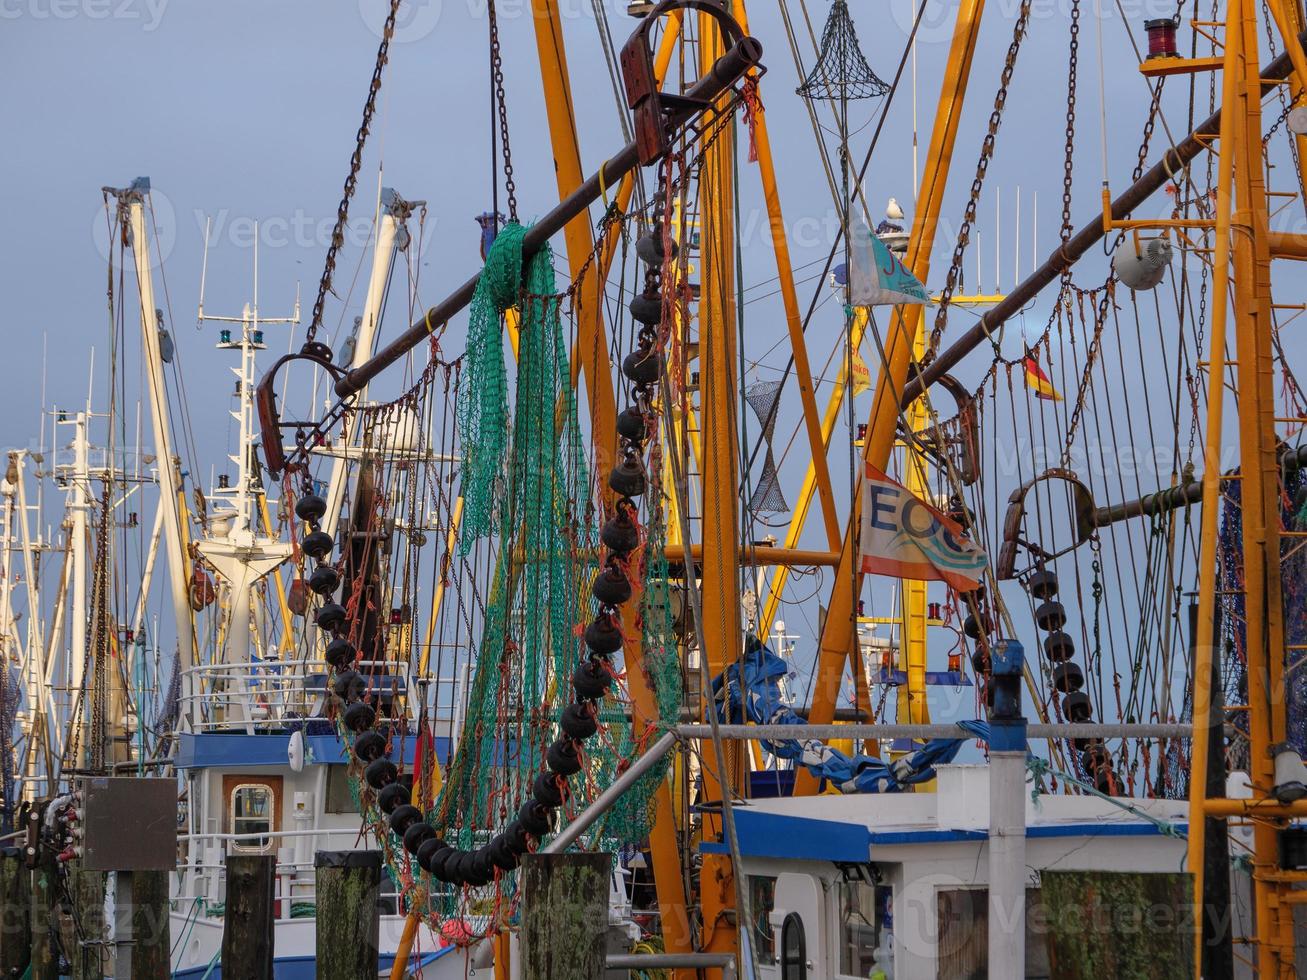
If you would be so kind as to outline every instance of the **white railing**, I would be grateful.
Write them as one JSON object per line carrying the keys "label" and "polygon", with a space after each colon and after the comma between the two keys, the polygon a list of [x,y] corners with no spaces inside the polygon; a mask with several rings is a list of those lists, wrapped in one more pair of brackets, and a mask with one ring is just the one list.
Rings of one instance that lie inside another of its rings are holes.
{"label": "white railing", "polygon": [[184,671],[180,711],[190,730],[196,732],[239,729],[250,731],[299,718],[307,718],[319,714],[327,696],[328,669],[325,661],[262,661],[198,666]]}
{"label": "white railing", "polygon": [[[250,733],[271,728],[282,728],[288,722],[322,716],[329,694],[329,666],[322,660],[273,660],[197,666],[183,672],[179,708],[185,729],[194,732],[243,731]],[[438,736],[456,733],[462,726],[462,692],[467,682],[466,670],[459,676],[446,676],[418,682],[408,664],[386,661],[363,660],[357,667],[366,678],[373,670],[397,679],[394,688],[409,720],[416,720],[423,698],[428,702],[429,719]],[[375,693],[384,695],[391,690],[389,679],[377,678]]]}

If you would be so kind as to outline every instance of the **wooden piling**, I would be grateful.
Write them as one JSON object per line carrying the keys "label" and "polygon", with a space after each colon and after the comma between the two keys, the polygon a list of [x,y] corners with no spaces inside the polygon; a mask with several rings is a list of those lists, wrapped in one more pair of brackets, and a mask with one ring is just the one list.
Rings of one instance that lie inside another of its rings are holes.
{"label": "wooden piling", "polygon": [[58,959],[52,930],[57,928],[59,899],[57,880],[59,869],[55,853],[47,847],[38,847],[36,868],[32,871],[30,901],[31,955],[31,980],[59,980]]}
{"label": "wooden piling", "polygon": [[316,895],[316,975],[319,980],[353,980],[378,976],[380,915],[378,906],[382,873],[382,857],[380,851],[319,851],[315,853]]}
{"label": "wooden piling", "polygon": [[21,847],[7,847],[0,850],[0,977],[21,976],[27,968],[30,960],[30,873],[25,864]]}
{"label": "wooden piling", "polygon": [[1047,939],[1051,974],[1064,980],[1098,980],[1117,977],[1135,980],[1190,980],[1194,975],[1193,877],[1186,873],[1139,873],[1045,870],[1041,876],[1041,890],[1048,916]]}
{"label": "wooden piling", "polygon": [[225,859],[226,875],[226,895],[221,962],[222,976],[254,980],[273,980],[276,859],[274,855],[228,854]]}
{"label": "wooden piling", "polygon": [[524,854],[522,865],[522,980],[601,980],[604,974],[609,889],[612,855],[604,853],[541,854]]}
{"label": "wooden piling", "polygon": [[67,862],[68,886],[72,901],[71,917],[63,931],[64,948],[71,965],[71,980],[103,980],[107,963],[105,904],[105,872],[82,869],[80,858]]}
{"label": "wooden piling", "polygon": [[132,956],[132,978],[142,980],[167,980],[171,977],[169,899],[169,872],[158,870],[133,872],[131,923],[131,935],[134,942]]}
{"label": "wooden piling", "polygon": [[[1229,833],[1226,819],[1206,816],[1204,835],[1203,907],[1199,910],[1203,938],[1200,971],[1205,980],[1234,980],[1234,967],[1231,894],[1231,871]],[[1219,649],[1214,649],[1210,661],[1210,727],[1206,771],[1206,798],[1222,798],[1226,793],[1227,768],[1225,754],[1225,718],[1222,670],[1223,658]],[[1190,663],[1196,663],[1193,650],[1198,630],[1198,603],[1194,600],[1189,607]],[[1213,636],[1219,639],[1223,635],[1220,603],[1215,603]]]}

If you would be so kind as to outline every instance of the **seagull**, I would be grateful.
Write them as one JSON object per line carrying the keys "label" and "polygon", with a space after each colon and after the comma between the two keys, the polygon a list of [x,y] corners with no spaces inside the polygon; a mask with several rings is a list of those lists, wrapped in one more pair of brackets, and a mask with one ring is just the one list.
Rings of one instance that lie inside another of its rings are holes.
{"label": "seagull", "polygon": [[903,210],[897,201],[894,197],[890,197],[888,201],[885,214],[888,219],[896,221],[901,220],[905,217]]}

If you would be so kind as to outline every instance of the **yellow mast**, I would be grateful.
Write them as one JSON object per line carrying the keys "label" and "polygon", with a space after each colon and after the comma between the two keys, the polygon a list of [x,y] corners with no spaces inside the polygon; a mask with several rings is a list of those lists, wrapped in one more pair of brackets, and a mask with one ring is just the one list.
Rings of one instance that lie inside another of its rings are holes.
{"label": "yellow mast", "polygon": [[[899,662],[906,675],[906,683],[899,687],[897,720],[901,723],[922,724],[930,722],[926,685],[927,649],[927,583],[921,580],[901,579],[900,584],[899,615]],[[903,450],[905,487],[916,497],[926,499],[930,497],[927,464],[921,453],[906,442]],[[905,413],[907,427],[913,433],[920,433],[928,423],[924,398],[918,398]],[[913,360],[919,363],[927,351],[924,331],[918,330],[913,342]],[[854,669],[860,672],[861,658],[855,646]]]}
{"label": "yellow mast", "polygon": [[[1289,817],[1307,815],[1307,800],[1281,806],[1272,795],[1277,781],[1271,748],[1285,739],[1286,721],[1283,681],[1285,642],[1281,572],[1281,501],[1275,406],[1271,259],[1275,256],[1302,257],[1304,238],[1270,233],[1263,137],[1258,13],[1251,0],[1229,0],[1222,59],[1170,59],[1169,74],[1221,68],[1223,95],[1219,145],[1217,196],[1214,221],[1114,222],[1105,214],[1107,228],[1131,228],[1214,224],[1212,336],[1208,362],[1209,388],[1200,534],[1198,622],[1194,641],[1193,706],[1188,863],[1194,882],[1194,904],[1200,910],[1194,942],[1195,970],[1200,968],[1203,946],[1205,817],[1252,817],[1254,926],[1248,941],[1254,945],[1258,977],[1279,979],[1295,977],[1292,890],[1304,875],[1280,868],[1278,833]],[[1233,367],[1238,400],[1239,467],[1238,476],[1240,505],[1251,800],[1210,799],[1206,797],[1207,759],[1214,725],[1222,738],[1224,721],[1211,718],[1211,676],[1218,591],[1218,526],[1221,502],[1221,440],[1227,367]],[[1290,90],[1299,92],[1307,80],[1307,62],[1297,37],[1298,11],[1290,13],[1280,0],[1269,0],[1268,10],[1288,50],[1293,69]],[[1235,359],[1226,362],[1227,303],[1233,311]]]}
{"label": "yellow mast", "polygon": [[[573,192],[584,180],[560,14],[556,0],[532,0],[532,10],[560,201]],[[580,289],[577,320],[578,363],[587,383],[596,468],[606,474],[616,457],[616,405],[600,298],[604,270],[589,270]],[[689,909],[681,875],[678,844],[669,788],[666,782],[654,793],[654,819],[649,837],[656,891],[662,915],[664,946],[671,953],[691,950]],[[627,671],[632,704],[632,723],[637,739],[658,716],[655,695],[641,669]],[[588,214],[585,210],[567,225],[564,233],[571,276],[580,276],[594,245]],[[623,607],[623,632],[628,639],[624,652],[628,663],[639,663],[642,653],[634,603]],[[659,52],[657,73],[661,77],[670,61],[675,30],[669,27]],[[631,184],[624,181],[620,192],[629,197]],[[679,25],[679,15],[668,22]]]}
{"label": "yellow mast", "polygon": [[[701,372],[701,411],[704,451],[702,489],[702,650],[711,677],[719,675],[742,654],[740,591],[739,526],[738,393],[738,359],[735,305],[734,175],[735,139],[729,122],[705,150],[699,174],[698,198],[702,225],[701,288],[698,316]],[[735,951],[734,882],[731,860],[728,855],[704,854],[700,879],[701,947],[709,952]],[[743,756],[739,742],[726,746],[727,773],[718,773],[715,766],[702,767],[702,801],[715,802],[742,788]],[[715,19],[701,12],[698,17],[699,69],[705,74],[726,48]],[[702,815],[704,839],[718,839],[723,831],[720,815],[706,810]],[[713,709],[707,693],[700,699],[704,713]]]}
{"label": "yellow mast", "polygon": [[[947,70],[944,75],[918,204],[914,218],[906,265],[923,283],[928,277],[930,257],[978,35],[985,0],[963,0],[959,5]],[[861,590],[861,576],[856,563],[856,543],[860,506],[855,495],[845,529],[832,597],[819,645],[817,672],[809,718],[812,724],[829,724],[832,720],[846,662],[857,655],[855,625],[857,597]],[[901,394],[906,383],[912,347],[921,325],[922,307],[912,304],[895,316],[885,344],[886,363],[880,367],[862,458],[883,470],[887,465],[896,436]],[[804,769],[797,776],[795,793],[810,794],[816,790],[816,780]]]}

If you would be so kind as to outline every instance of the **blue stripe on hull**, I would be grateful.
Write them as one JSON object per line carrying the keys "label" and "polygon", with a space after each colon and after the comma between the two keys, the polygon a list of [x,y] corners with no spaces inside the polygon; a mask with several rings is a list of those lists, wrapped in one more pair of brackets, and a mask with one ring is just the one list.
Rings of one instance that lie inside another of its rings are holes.
{"label": "blue stripe on hull", "polygon": [[[315,966],[316,961],[314,956],[295,956],[274,959],[274,980],[315,980],[316,972]],[[206,966],[196,966],[172,973],[173,980],[221,980],[222,976],[221,966],[216,963],[210,968]],[[454,947],[446,948],[411,959],[413,969],[423,967],[453,951]],[[379,956],[380,972],[388,971],[394,962],[394,954],[384,953]]]}
{"label": "blue stripe on hull", "polygon": [[[178,736],[178,746],[174,764],[180,769],[229,766],[250,767],[288,765],[289,734],[183,733]],[[350,761],[344,743],[334,735],[308,735],[305,740],[307,761],[314,763],[344,763]],[[410,766],[414,763],[416,738],[394,739],[390,755],[393,762]],[[449,758],[451,744],[448,738],[435,738],[436,757],[442,761]]]}

